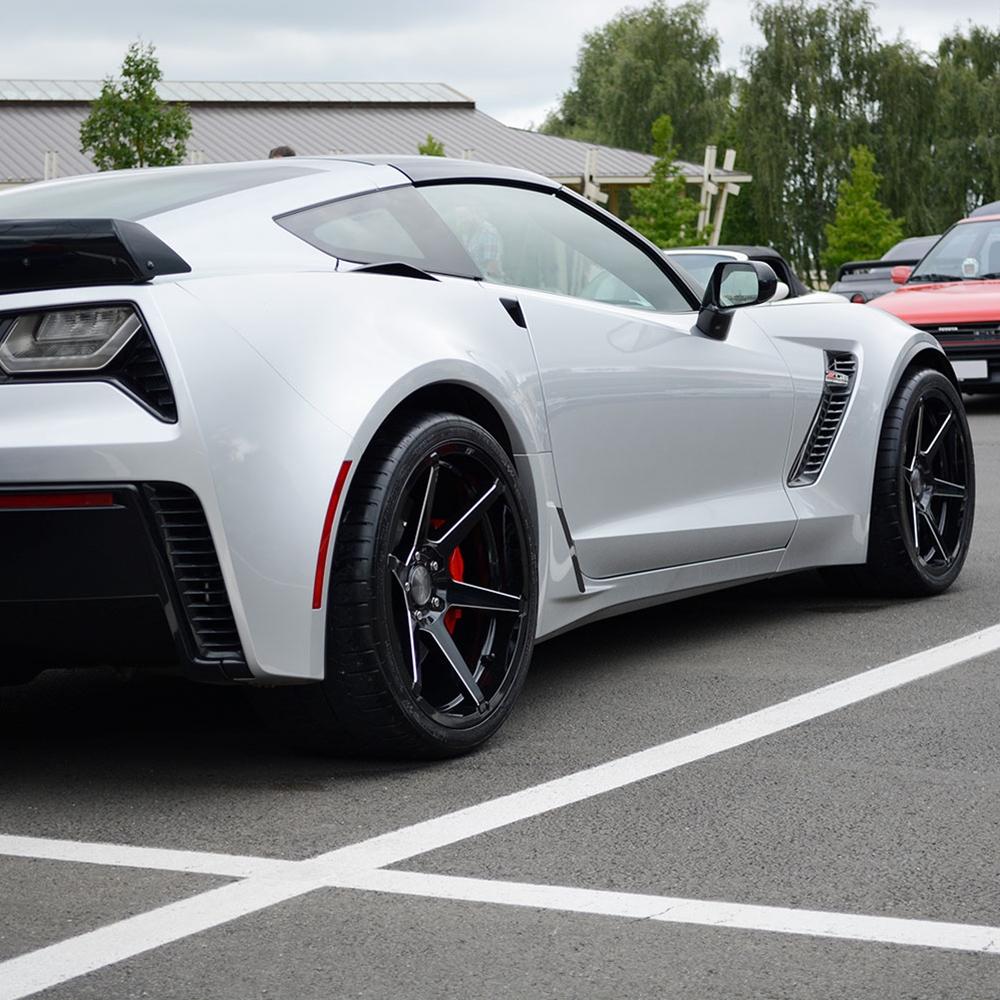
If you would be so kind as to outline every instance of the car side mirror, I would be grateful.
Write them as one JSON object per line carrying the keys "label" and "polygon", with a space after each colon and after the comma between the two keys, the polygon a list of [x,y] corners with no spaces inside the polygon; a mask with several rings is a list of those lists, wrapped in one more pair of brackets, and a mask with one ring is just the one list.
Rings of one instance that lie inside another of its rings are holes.
{"label": "car side mirror", "polygon": [[768,302],[778,293],[779,282],[773,269],[768,264],[758,261],[736,262],[730,261],[717,264],[708,283],[696,323],[697,329],[707,336],[722,340],[728,335],[734,309]]}
{"label": "car side mirror", "polygon": [[896,284],[904,284],[909,278],[913,271],[913,267],[908,265],[898,265],[891,268],[890,275],[892,282]]}

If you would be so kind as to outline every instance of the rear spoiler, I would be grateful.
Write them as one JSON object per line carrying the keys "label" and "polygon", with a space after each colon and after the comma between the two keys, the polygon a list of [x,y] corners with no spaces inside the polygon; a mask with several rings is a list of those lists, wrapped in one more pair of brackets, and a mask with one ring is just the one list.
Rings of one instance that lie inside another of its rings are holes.
{"label": "rear spoiler", "polygon": [[836,281],[840,281],[846,275],[860,271],[878,268],[889,269],[898,265],[916,266],[918,259],[896,259],[888,260],[880,259],[878,260],[870,260],[852,261],[842,264],[838,270]]}
{"label": "rear spoiler", "polygon": [[0,294],[5,293],[102,285],[142,284],[159,275],[191,272],[190,266],[149,230],[135,222],[112,219],[66,219],[0,220]]}

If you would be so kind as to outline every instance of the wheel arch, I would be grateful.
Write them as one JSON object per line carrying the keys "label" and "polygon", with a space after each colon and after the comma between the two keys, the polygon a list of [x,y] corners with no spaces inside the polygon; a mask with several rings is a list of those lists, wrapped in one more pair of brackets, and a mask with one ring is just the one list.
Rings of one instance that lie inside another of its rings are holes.
{"label": "wheel arch", "polygon": [[941,373],[951,382],[957,391],[961,392],[961,386],[952,366],[943,352],[932,347],[924,347],[911,356],[908,360],[900,379],[905,372],[917,367],[929,367]]}
{"label": "wheel arch", "polygon": [[430,411],[441,410],[453,413],[474,421],[490,433],[513,461],[516,454],[525,451],[516,428],[510,425],[493,401],[477,389],[463,383],[443,381],[428,384],[410,393],[395,406],[381,423],[379,428],[408,410]]}
{"label": "wheel arch", "polygon": [[517,460],[529,451],[523,436],[514,419],[487,393],[480,388],[461,381],[443,379],[422,385],[410,391],[391,407],[359,444],[357,464],[362,462],[382,429],[408,412],[448,412],[462,416],[478,424],[495,438],[513,463],[526,498],[531,527],[537,540],[539,529],[537,488],[528,463]]}

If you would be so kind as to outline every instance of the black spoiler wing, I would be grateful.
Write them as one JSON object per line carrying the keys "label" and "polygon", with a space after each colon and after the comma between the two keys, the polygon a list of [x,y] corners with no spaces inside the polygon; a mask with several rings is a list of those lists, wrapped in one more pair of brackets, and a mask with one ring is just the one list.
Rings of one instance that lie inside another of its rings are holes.
{"label": "black spoiler wing", "polygon": [[159,275],[191,272],[190,266],[169,247],[142,225],[130,221],[111,219],[68,219],[0,220],[0,294],[27,291],[101,285],[141,284]]}
{"label": "black spoiler wing", "polygon": [[870,270],[878,268],[889,269],[898,265],[916,266],[918,259],[894,259],[888,260],[880,259],[878,260],[864,260],[847,262],[839,266],[836,281],[842,280],[846,275],[865,270]]}

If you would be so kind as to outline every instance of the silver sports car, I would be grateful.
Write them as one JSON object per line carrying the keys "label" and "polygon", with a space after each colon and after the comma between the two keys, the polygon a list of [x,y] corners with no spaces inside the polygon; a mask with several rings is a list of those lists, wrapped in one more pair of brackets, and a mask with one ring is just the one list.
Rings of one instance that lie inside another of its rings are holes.
{"label": "silver sports car", "polygon": [[127,172],[37,184],[0,195],[0,677],[21,682],[46,667],[112,663],[178,666],[197,679],[258,685],[260,705],[299,740],[325,749],[426,756],[457,754],[484,742],[506,719],[522,687],[535,642],[600,616],[814,566],[853,588],[912,595],[939,593],[955,581],[967,553],[974,510],[974,454],[954,374],[935,339],[879,311],[855,309],[836,295],[789,297],[764,262],[720,263],[702,299],[654,246],[609,214],[547,179],[511,169],[441,158],[312,158]]}

